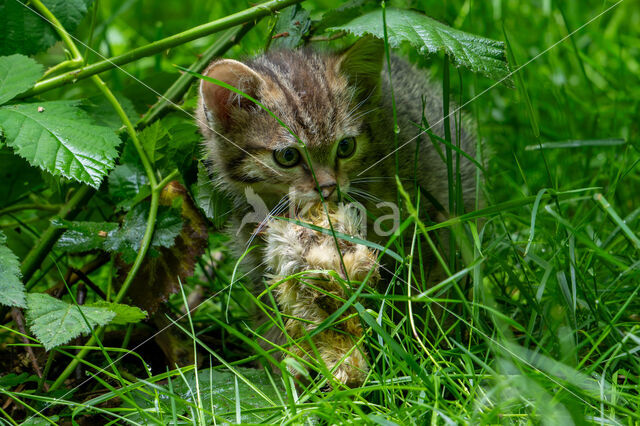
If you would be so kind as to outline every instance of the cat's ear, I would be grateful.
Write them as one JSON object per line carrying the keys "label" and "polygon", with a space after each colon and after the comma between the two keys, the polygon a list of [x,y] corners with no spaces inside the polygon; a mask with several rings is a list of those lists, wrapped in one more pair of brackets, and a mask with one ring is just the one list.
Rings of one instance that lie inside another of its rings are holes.
{"label": "cat's ear", "polygon": [[337,64],[339,72],[347,76],[349,83],[357,88],[358,97],[367,97],[379,93],[381,74],[384,56],[384,44],[382,40],[371,36],[365,36],[352,45],[339,55]]}
{"label": "cat's ear", "polygon": [[[256,106],[252,101],[226,88],[209,81],[202,80],[200,88],[201,97],[210,119],[226,128],[230,127],[233,109],[248,109]],[[203,75],[222,81],[255,99],[258,98],[260,89],[265,83],[258,73],[243,63],[228,58],[212,63]]]}

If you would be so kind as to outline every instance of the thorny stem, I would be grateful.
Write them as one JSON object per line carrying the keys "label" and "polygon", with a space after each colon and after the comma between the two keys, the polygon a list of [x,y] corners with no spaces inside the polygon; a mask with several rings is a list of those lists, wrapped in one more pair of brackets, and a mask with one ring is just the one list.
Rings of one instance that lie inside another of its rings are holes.
{"label": "thorny stem", "polygon": [[[37,83],[32,89],[22,94],[17,98],[26,98],[91,76],[158,53],[193,40],[251,21],[256,20],[288,6],[301,2],[303,0],[271,0],[231,15],[190,29],[132,50],[123,54],[89,65],[78,70],[74,70]],[[58,22],[49,11],[48,15],[36,7],[40,13],[52,22]],[[63,31],[65,36],[60,35],[65,43],[71,40],[67,33]],[[31,3],[35,6],[35,1]]]}

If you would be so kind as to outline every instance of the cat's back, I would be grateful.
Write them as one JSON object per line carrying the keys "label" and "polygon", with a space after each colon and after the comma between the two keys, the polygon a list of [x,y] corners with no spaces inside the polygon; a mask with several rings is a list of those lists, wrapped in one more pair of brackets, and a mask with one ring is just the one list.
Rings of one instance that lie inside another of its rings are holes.
{"label": "cat's back", "polygon": [[[445,117],[443,111],[443,88],[432,79],[428,70],[418,68],[399,56],[392,54],[390,64],[391,74],[385,60],[381,77],[381,107],[383,111],[379,119],[378,129],[375,133],[385,140],[379,142],[389,154],[389,162],[395,155],[396,148],[401,164],[406,166],[400,169],[400,176],[411,177],[417,172],[418,181],[432,192],[446,206],[448,202],[448,185],[446,163],[440,155],[446,151],[445,144],[429,136],[427,129],[441,139],[445,138]],[[473,123],[454,101],[449,101],[449,119],[452,143],[472,157],[476,157],[476,138]],[[472,201],[475,184],[475,166],[463,156],[461,160],[462,189],[466,205]],[[394,135],[393,108],[396,112],[398,135]],[[420,149],[416,167],[405,167],[415,163],[416,148]],[[440,154],[435,145],[439,145]]]}

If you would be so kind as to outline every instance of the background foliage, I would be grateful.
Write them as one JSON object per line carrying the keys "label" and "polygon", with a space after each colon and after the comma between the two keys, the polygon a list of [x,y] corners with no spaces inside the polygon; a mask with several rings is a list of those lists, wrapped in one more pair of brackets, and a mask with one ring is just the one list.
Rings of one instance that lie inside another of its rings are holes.
{"label": "background foliage", "polygon": [[[365,292],[353,301],[366,331],[373,369],[363,388],[346,389],[320,374],[307,384],[296,383],[286,372],[287,365],[305,375],[323,366],[293,359],[277,364],[282,375],[254,367],[272,358],[254,342],[260,338],[249,323],[251,299],[223,231],[230,205],[212,186],[200,159],[199,137],[192,115],[197,102],[192,77],[175,66],[199,70],[215,56],[241,58],[274,48],[310,43],[320,48],[341,48],[366,33],[383,37],[382,8],[377,2],[309,0],[276,13],[246,2],[115,0],[32,1],[0,0],[0,341],[0,415],[5,421],[162,423],[219,421],[252,422],[499,423],[539,422],[563,424],[589,422],[632,424],[639,421],[639,219],[640,10],[632,0],[538,1],[495,0],[393,1],[386,5],[389,45],[424,69],[476,120],[486,165],[478,191],[487,200],[477,214],[465,214],[442,225],[455,230],[459,220],[467,230],[450,260],[451,278],[442,285],[445,295],[428,292],[417,282],[419,293],[407,294],[406,269],[399,263],[392,293]],[[404,238],[424,238],[433,227],[413,218]],[[436,324],[425,312],[435,305],[444,306],[450,320]],[[506,55],[514,77],[507,79]],[[418,312],[408,317],[406,304]],[[59,23],[70,35],[53,29]]]}

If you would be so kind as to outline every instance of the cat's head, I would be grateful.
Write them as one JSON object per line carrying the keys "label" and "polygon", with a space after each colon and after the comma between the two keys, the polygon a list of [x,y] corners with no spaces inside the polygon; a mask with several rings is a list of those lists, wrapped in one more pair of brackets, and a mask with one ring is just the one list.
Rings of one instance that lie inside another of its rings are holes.
{"label": "cat's head", "polygon": [[[335,200],[340,191],[344,193],[354,175],[364,169],[365,159],[371,158],[369,139],[364,132],[365,121],[375,117],[380,94],[380,75],[383,57],[382,43],[369,38],[361,40],[345,51],[338,53],[320,53],[307,49],[270,52],[243,63],[227,59],[219,60],[211,64],[204,75],[236,88],[253,99],[249,99],[218,84],[205,80],[201,81],[198,113],[209,161],[213,166],[214,172],[231,193],[240,195],[248,185],[271,206],[286,195],[300,203],[318,200],[320,190],[325,199]],[[261,104],[279,119],[274,117],[252,100]]]}

